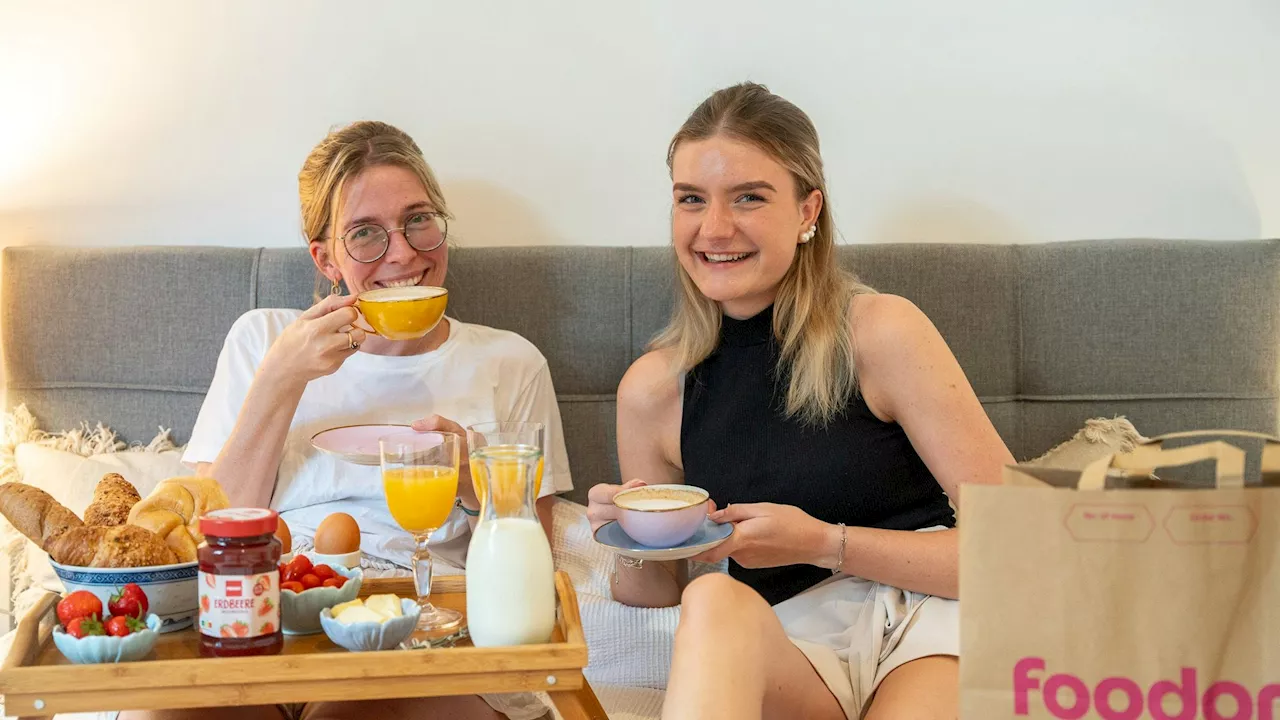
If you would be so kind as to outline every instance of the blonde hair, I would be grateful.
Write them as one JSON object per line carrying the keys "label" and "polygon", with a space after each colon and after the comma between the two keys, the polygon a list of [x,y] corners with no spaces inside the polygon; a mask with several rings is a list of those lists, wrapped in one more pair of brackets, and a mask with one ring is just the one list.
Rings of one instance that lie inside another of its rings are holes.
{"label": "blonde hair", "polygon": [[[818,189],[824,198],[811,241],[797,246],[795,259],[781,281],[774,304],[773,332],[780,345],[780,362],[776,372],[788,385],[784,412],[811,425],[824,425],[841,413],[858,388],[848,313],[853,295],[876,292],[839,267],[835,254],[835,234],[816,128],[804,112],[758,83],[744,83],[717,91],[695,109],[670,142],[667,159],[669,171],[681,143],[725,136],[748,143],[769,154],[792,174],[799,201]],[[707,358],[718,345],[722,311],[716,302],[703,295],[679,261],[675,263],[680,288],[670,324],[651,342],[650,349],[672,349],[677,370],[685,373]]]}
{"label": "blonde hair", "polygon": [[[406,169],[418,176],[435,211],[450,219],[446,203],[438,182],[419,147],[408,134],[390,124],[374,121],[360,121],[330,132],[308,155],[298,176],[299,193],[303,233],[308,243],[336,241],[341,200],[346,183],[367,168],[377,166],[398,166]],[[316,294],[317,301],[328,279],[318,272]]]}

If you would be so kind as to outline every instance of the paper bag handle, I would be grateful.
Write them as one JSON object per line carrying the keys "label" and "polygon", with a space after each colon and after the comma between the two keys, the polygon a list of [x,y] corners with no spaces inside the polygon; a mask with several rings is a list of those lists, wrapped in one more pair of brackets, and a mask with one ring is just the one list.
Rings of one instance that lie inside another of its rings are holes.
{"label": "paper bag handle", "polygon": [[1174,449],[1164,449],[1159,442],[1167,435],[1137,447],[1131,452],[1105,456],[1089,464],[1081,473],[1077,487],[1081,490],[1100,490],[1105,488],[1107,470],[1111,468],[1153,471],[1157,468],[1182,466],[1211,459],[1215,461],[1215,484],[1218,489],[1243,488],[1246,451],[1225,442],[1219,441],[1186,446]]}
{"label": "paper bag handle", "polygon": [[1161,448],[1165,440],[1182,439],[1202,437],[1231,437],[1264,440],[1260,468],[1262,472],[1280,472],[1280,438],[1268,434],[1242,430],[1197,430],[1169,433],[1160,435],[1144,440],[1142,445],[1154,445]]}
{"label": "paper bag handle", "polygon": [[1280,438],[1268,434],[1242,430],[1230,430],[1220,429],[1218,430],[1203,430],[1172,432],[1145,439],[1142,444],[1159,444],[1166,440],[1202,437],[1236,437],[1258,439],[1263,440],[1270,444],[1280,444]]}

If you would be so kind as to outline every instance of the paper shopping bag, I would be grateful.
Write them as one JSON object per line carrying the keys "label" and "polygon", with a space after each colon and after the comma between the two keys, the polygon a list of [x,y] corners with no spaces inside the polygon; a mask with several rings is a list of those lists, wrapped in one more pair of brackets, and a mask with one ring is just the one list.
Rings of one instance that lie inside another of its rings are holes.
{"label": "paper shopping bag", "polygon": [[[1246,465],[1259,467],[1261,480],[1272,486],[1280,476],[1280,443],[1265,437],[1259,458],[1249,459],[1236,440],[1253,434],[1213,432],[1231,439],[1167,449],[1162,439],[1101,460],[1081,472],[1016,466],[1006,468],[1002,484],[963,487],[960,507],[961,717],[967,720],[1014,718],[1077,718],[1181,720],[1280,720],[1280,488],[1244,482]],[[1176,489],[1157,470],[1208,461],[1214,463],[1214,478],[1207,488]]]}

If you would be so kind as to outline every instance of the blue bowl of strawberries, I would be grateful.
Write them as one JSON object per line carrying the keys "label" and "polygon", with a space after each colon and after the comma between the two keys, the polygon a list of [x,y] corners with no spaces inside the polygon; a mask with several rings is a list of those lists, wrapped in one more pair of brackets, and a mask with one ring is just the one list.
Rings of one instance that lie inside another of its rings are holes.
{"label": "blue bowl of strawberries", "polygon": [[139,660],[147,656],[155,646],[163,620],[157,615],[148,611],[148,600],[141,588],[134,584],[127,584],[110,597],[105,615],[101,600],[93,593],[80,589],[68,594],[57,603],[56,612],[59,623],[53,630],[53,639],[56,646],[68,660],[76,664],[129,662]]}
{"label": "blue bowl of strawberries", "polygon": [[281,574],[280,599],[282,632],[287,635],[301,635],[322,633],[320,614],[322,610],[354,599],[358,596],[363,580],[363,572],[359,567],[351,569],[338,565],[314,564],[307,554],[298,554],[280,567]]}

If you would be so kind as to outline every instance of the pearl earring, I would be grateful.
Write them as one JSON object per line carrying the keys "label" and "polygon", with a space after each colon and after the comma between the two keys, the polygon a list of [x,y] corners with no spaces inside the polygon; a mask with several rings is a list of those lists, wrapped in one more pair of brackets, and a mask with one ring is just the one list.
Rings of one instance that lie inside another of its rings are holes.
{"label": "pearl earring", "polygon": [[800,236],[800,243],[806,243],[810,241],[816,234],[817,230],[816,225],[812,225],[808,230]]}

